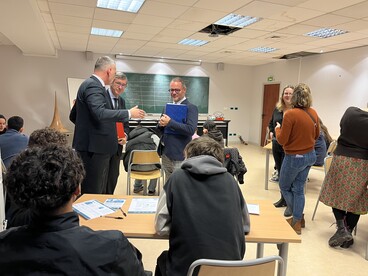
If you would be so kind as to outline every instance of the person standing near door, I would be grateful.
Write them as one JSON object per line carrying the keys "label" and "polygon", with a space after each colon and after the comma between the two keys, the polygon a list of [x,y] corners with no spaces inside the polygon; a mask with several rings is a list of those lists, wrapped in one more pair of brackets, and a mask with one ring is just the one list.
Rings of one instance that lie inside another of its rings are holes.
{"label": "person standing near door", "polygon": [[[276,105],[276,107],[273,112],[272,117],[269,123],[270,137],[272,140],[272,151],[275,163],[276,170],[277,174],[273,175],[273,176],[270,180],[275,182],[279,182],[279,176],[283,159],[284,159],[284,150],[282,146],[278,143],[275,134],[275,128],[278,122],[282,126],[283,117],[285,111],[291,109],[291,100],[294,89],[294,87],[290,85],[284,86],[284,88]],[[286,202],[281,193],[281,198],[273,204],[277,208],[286,206]]]}

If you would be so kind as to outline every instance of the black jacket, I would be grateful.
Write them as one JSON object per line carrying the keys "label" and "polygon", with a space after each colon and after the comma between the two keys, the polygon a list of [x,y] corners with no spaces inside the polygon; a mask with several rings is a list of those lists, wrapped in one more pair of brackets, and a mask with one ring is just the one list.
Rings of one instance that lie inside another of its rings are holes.
{"label": "black jacket", "polygon": [[87,227],[79,226],[79,220],[76,213],[73,212],[46,219],[34,218],[29,226],[15,227],[0,233],[0,268],[2,275],[112,275],[145,275],[141,259],[141,253],[133,246],[129,242],[125,236],[119,231],[94,231]]}

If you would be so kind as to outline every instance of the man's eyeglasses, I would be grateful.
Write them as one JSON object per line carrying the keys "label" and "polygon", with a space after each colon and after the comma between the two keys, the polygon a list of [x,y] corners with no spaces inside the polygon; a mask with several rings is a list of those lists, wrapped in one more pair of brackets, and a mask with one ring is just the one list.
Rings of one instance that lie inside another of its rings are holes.
{"label": "man's eyeglasses", "polygon": [[113,84],[117,87],[124,88],[122,87],[127,87],[127,83],[120,83],[116,82]]}
{"label": "man's eyeglasses", "polygon": [[168,92],[173,93],[173,92],[178,93],[182,90],[180,89],[169,89]]}

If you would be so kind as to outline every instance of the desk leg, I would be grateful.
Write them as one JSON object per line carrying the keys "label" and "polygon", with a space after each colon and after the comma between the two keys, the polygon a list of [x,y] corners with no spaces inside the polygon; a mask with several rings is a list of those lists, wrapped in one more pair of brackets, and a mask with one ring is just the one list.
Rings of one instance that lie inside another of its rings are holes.
{"label": "desk leg", "polygon": [[269,160],[270,150],[267,149],[266,152],[266,161],[265,176],[265,190],[268,190],[268,186],[269,170]]}
{"label": "desk leg", "polygon": [[264,243],[257,243],[257,249],[256,258],[262,258],[264,254]]}
{"label": "desk leg", "polygon": [[281,267],[278,267],[278,276],[286,276],[287,267],[288,255],[288,248],[289,244],[287,243],[280,243],[282,244],[277,244],[277,246],[279,250],[279,255],[283,260],[284,262],[283,271]]}

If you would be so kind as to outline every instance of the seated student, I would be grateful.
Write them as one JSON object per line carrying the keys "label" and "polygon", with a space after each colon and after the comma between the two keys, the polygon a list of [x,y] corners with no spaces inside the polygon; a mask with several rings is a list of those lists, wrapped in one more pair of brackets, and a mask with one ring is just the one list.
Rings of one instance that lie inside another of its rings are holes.
{"label": "seated student", "polygon": [[[225,148],[224,153],[225,158],[224,159],[224,166],[228,172],[237,178],[240,184],[244,184],[244,175],[247,171],[245,164],[237,148]],[[208,136],[218,142],[220,146],[224,148],[224,142],[223,135],[220,130],[218,130],[214,121],[212,120],[207,120],[203,125],[203,132],[204,136]]]}
{"label": "seated student", "polygon": [[[63,146],[67,146],[67,138],[65,134],[51,128],[47,127],[45,128],[36,130],[32,132],[29,138],[28,144],[28,148],[35,147],[43,147],[51,144],[55,144]],[[6,196],[6,206],[5,211],[6,209],[7,228],[18,226],[27,225],[31,222],[31,213],[30,209],[26,208],[20,208],[11,200],[10,196]]]}
{"label": "seated student", "polygon": [[4,184],[9,194],[18,206],[25,208],[30,208],[33,213],[32,222],[27,226],[15,227],[0,233],[0,259],[1,275],[28,275],[32,274],[57,275],[69,274],[82,275],[145,275],[139,251],[131,245],[122,232],[113,230],[107,231],[94,231],[87,227],[79,226],[79,218],[72,208],[72,204],[80,194],[81,190],[80,185],[85,175],[82,161],[71,148],[56,145],[30,148],[20,154],[12,163],[7,173]]}
{"label": "seated student", "polygon": [[217,128],[216,123],[212,120],[208,120],[204,122],[203,127],[203,134],[208,136],[216,141],[224,148],[224,141],[222,132],[218,129]]}
{"label": "seated student", "polygon": [[248,211],[242,193],[235,180],[226,170],[223,166],[224,156],[223,150],[217,142],[210,138],[203,136],[191,141],[186,147],[184,151],[186,159],[182,164],[180,169],[175,170],[166,183],[160,196],[155,219],[155,230],[160,235],[169,235],[169,250],[164,252],[158,257],[155,275],[173,275],[178,276],[186,274],[192,261],[202,258],[230,260],[242,260],[245,253],[245,236],[250,230],[250,224]]}
{"label": "seated student", "polygon": [[6,131],[6,119],[4,115],[0,114],[0,135],[5,133]]}

